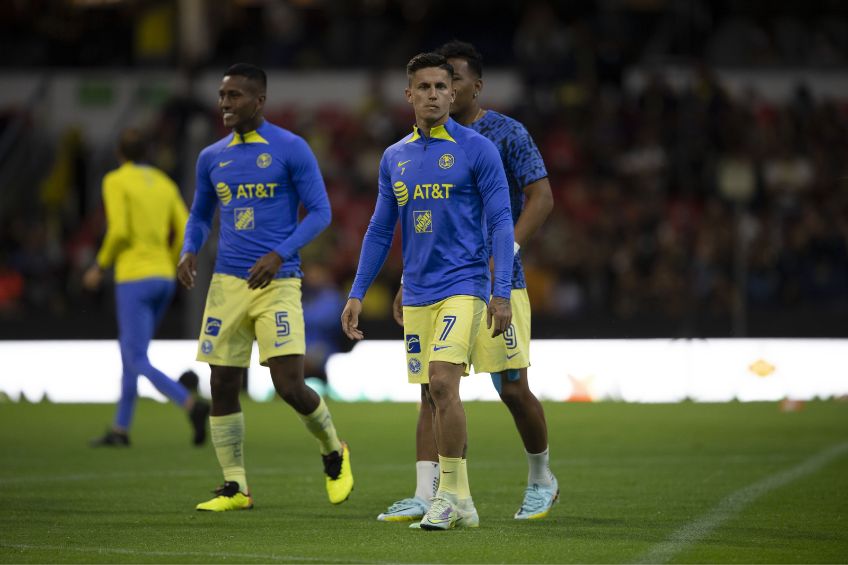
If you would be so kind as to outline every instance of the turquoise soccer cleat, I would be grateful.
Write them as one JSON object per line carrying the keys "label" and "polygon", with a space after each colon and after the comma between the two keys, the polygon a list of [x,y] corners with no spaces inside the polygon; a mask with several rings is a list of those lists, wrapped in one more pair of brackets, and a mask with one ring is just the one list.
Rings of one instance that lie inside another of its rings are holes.
{"label": "turquoise soccer cleat", "polygon": [[420,521],[429,508],[429,502],[417,497],[403,499],[395,502],[384,512],[378,515],[377,521],[394,522]]}
{"label": "turquoise soccer cleat", "polygon": [[526,487],[524,499],[521,506],[514,516],[515,520],[531,520],[544,518],[548,515],[554,503],[558,502],[559,492],[557,478],[553,478],[551,486],[546,486],[535,484]]}

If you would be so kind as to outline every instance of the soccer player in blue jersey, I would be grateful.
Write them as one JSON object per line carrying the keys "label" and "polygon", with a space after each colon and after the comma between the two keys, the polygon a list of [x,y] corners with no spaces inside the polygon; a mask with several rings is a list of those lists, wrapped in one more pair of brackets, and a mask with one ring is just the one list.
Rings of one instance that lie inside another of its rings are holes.
{"label": "soccer player in blue jersey", "polygon": [[[497,112],[480,108],[478,97],[483,88],[482,73],[482,57],[471,44],[452,40],[437,50],[454,67],[453,86],[457,96],[450,109],[453,119],[490,139],[498,149],[508,178],[516,244],[512,278],[511,302],[513,322],[501,336],[493,337],[483,330],[477,335],[472,354],[472,363],[476,372],[490,372],[494,386],[511,413],[524,445],[529,467],[528,482],[522,503],[514,517],[518,519],[536,519],[545,517],[558,497],[559,489],[557,481],[550,469],[546,422],[542,405],[528,387],[527,368],[529,364],[530,320],[531,311],[518,250],[540,227],[551,210],[553,201],[545,167],[538,149],[523,125],[515,120]],[[416,490],[413,497],[399,500],[378,516],[380,521],[401,521],[416,520],[426,512],[438,482],[439,472],[429,404],[423,401],[416,433]],[[394,300],[394,317],[403,326],[403,311],[401,305],[402,288]]]}
{"label": "soccer player in blue jersey", "polygon": [[[349,448],[340,441],[325,401],[303,382],[305,346],[299,250],[319,234],[330,222],[331,212],[326,190],[316,159],[304,139],[263,119],[267,80],[264,71],[250,64],[235,64],[226,71],[219,90],[218,104],[225,124],[233,132],[200,152],[197,163],[197,186],[186,229],[185,243],[178,267],[178,278],[187,289],[195,286],[197,253],[207,238],[216,207],[220,212],[220,231],[217,258],[200,332],[197,359],[210,364],[212,400],[210,423],[212,441],[225,479],[213,498],[197,505],[197,510],[220,511],[251,509],[253,504],[246,477],[243,454],[244,420],[239,400],[243,369],[249,366],[254,338],[258,343],[261,364],[269,367],[276,392],[294,409],[319,444],[325,471],[325,484],[330,502],[337,505],[347,499],[353,487]],[[298,207],[304,205],[306,216],[298,222]]]}
{"label": "soccer player in blue jersey", "polygon": [[[415,113],[414,131],[387,149],[381,159],[376,207],[364,238],[358,270],[342,318],[343,331],[354,341],[364,337],[358,326],[363,297],[385,261],[398,219],[401,225],[404,268],[403,307],[408,381],[421,384],[434,416],[435,441],[440,467],[440,483],[431,505],[419,523],[422,529],[439,530],[480,525],[469,489],[466,458],[466,418],[459,394],[460,377],[468,373],[473,343],[485,309],[490,334],[501,335],[511,324],[510,291],[514,244],[507,182],[497,149],[488,139],[454,122],[448,115],[454,96],[452,81],[454,70],[440,54],[428,53],[414,56],[407,65],[408,85],[405,94]],[[494,291],[492,287],[486,238],[486,225],[490,226],[494,264]]]}
{"label": "soccer player in blue jersey", "polygon": [[150,342],[173,296],[176,287],[175,264],[182,243],[187,211],[178,187],[166,174],[154,167],[144,164],[146,149],[144,135],[134,127],[121,132],[118,147],[119,168],[108,173],[103,180],[103,199],[107,222],[106,234],[94,264],[83,275],[83,286],[91,291],[97,289],[102,281],[105,269],[114,266],[115,289],[122,369],[121,393],[113,425],[106,434],[90,442],[93,447],[117,447],[130,445],[129,432],[137,398],[138,375],[146,376],[158,391],[187,411],[192,427],[194,445],[202,445],[206,436],[206,419],[209,413],[209,404],[191,395],[187,389],[167,376],[151,364],[147,353]]}

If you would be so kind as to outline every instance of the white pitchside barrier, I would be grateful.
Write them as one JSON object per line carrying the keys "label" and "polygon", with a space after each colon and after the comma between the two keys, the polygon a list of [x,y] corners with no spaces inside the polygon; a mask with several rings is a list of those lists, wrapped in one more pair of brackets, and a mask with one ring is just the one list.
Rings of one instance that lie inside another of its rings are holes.
{"label": "white pitchside barrier", "polygon": [[[799,400],[848,396],[848,339],[730,339],[684,340],[657,339],[649,340],[534,340],[531,345],[530,387],[541,400],[574,401],[678,402],[687,399],[701,402]],[[112,340],[95,341],[0,341],[0,393],[11,401],[96,402],[115,402],[119,397],[121,368],[117,342]],[[340,401],[419,401],[419,387],[407,383],[403,341],[362,341],[349,353],[332,355],[327,364],[327,396]],[[209,396],[208,366],[194,361],[196,346],[195,340],[153,341],[149,354],[154,365],[175,379],[188,368],[200,375],[201,393]],[[464,377],[461,392],[464,400],[497,400],[497,395],[487,374]],[[259,365],[256,350],[250,370],[248,392],[255,400],[267,400],[274,395],[267,369]],[[143,377],[139,381],[139,396],[165,400]]]}

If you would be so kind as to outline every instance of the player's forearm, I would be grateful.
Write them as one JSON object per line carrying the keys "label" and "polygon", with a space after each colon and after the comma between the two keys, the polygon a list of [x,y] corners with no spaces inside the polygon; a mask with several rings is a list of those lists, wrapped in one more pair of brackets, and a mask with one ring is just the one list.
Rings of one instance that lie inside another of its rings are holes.
{"label": "player's forearm", "polygon": [[548,179],[544,178],[529,185],[525,189],[526,198],[524,207],[515,225],[514,234],[515,240],[519,245],[523,246],[527,243],[543,224],[553,208],[553,199]]}
{"label": "player's forearm", "polygon": [[505,181],[502,186],[495,188],[484,193],[484,209],[486,217],[486,222],[489,227],[492,239],[492,254],[494,261],[494,291],[492,295],[508,299],[510,298],[512,273],[514,258],[514,230],[508,192]]}
{"label": "player's forearm", "polygon": [[292,234],[274,249],[285,261],[314,239],[330,224],[331,216],[329,205],[327,207],[310,211],[298,225]]}
{"label": "player's forearm", "polygon": [[185,230],[185,235],[182,247],[181,254],[190,253],[197,254],[204,244],[211,229],[211,220],[206,220],[197,216],[192,212],[189,217]]}
{"label": "player's forearm", "polygon": [[390,250],[393,234],[393,229],[389,229],[382,225],[376,224],[372,221],[364,238],[356,275],[348,298],[357,298],[362,300],[384,264]]}
{"label": "player's forearm", "polygon": [[217,197],[212,190],[203,186],[199,180],[184,232],[184,241],[181,254],[190,253],[197,254],[204,244],[211,230],[212,221],[217,204]]}
{"label": "player's forearm", "polygon": [[493,296],[510,299],[513,266],[514,258],[514,234],[511,222],[504,222],[500,221],[494,228],[492,235],[492,249],[494,260],[494,281]]}
{"label": "player's forearm", "polygon": [[188,214],[187,213],[183,216],[175,218],[171,226],[173,235],[171,243],[169,247],[170,249],[171,255],[176,263],[181,255],[185,240],[185,231],[188,218]]}
{"label": "player's forearm", "polygon": [[108,228],[101,246],[96,258],[97,264],[103,269],[111,267],[120,251],[126,247],[128,243],[128,236],[125,230],[119,229],[110,225]]}

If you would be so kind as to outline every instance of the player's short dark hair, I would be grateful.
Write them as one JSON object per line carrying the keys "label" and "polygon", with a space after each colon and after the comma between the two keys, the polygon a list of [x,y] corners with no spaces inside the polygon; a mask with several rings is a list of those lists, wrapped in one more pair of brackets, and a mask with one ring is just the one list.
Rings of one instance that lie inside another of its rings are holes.
{"label": "player's short dark hair", "polygon": [[454,39],[444,44],[435,51],[446,59],[457,58],[464,59],[467,63],[469,68],[481,79],[483,75],[482,64],[482,56],[476,48],[470,43],[461,41]]}
{"label": "player's short dark hair", "polygon": [[142,131],[136,128],[127,128],[121,132],[118,143],[118,150],[120,154],[124,159],[135,162],[145,161],[147,149],[147,141],[146,137]]}
{"label": "player's short dark hair", "polygon": [[255,83],[260,87],[259,91],[265,93],[267,86],[267,75],[262,69],[254,65],[246,63],[236,63],[228,68],[225,72],[223,76],[242,76]]}
{"label": "player's short dark hair", "polygon": [[439,68],[445,70],[452,79],[454,72],[453,67],[448,63],[445,57],[437,53],[430,52],[428,53],[420,53],[411,58],[408,63],[406,69],[407,74],[410,78],[418,70],[426,68]]}

